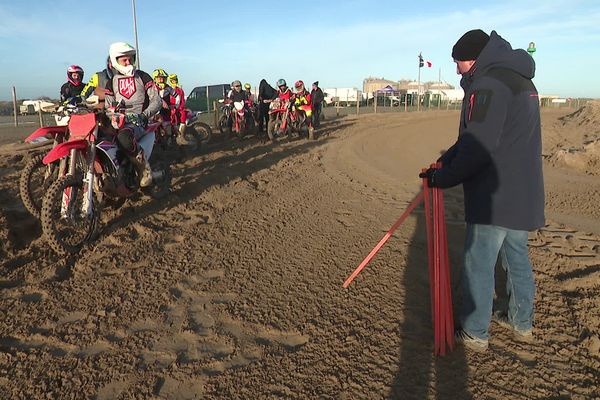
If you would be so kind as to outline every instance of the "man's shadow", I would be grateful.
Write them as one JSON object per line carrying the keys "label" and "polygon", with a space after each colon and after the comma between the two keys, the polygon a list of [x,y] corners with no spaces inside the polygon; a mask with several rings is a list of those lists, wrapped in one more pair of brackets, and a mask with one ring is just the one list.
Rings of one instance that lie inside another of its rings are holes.
{"label": "man's shadow", "polygon": [[[406,261],[403,277],[405,296],[402,306],[399,334],[401,342],[398,371],[388,395],[388,399],[423,399],[433,397],[440,399],[472,399],[467,387],[468,366],[462,346],[456,346],[444,356],[433,356],[434,345],[433,320],[431,307],[425,215],[423,204],[413,212],[418,216]],[[460,269],[465,231],[462,214],[462,189],[458,188],[444,191],[445,199],[451,282],[454,315],[457,315],[460,293]]]}

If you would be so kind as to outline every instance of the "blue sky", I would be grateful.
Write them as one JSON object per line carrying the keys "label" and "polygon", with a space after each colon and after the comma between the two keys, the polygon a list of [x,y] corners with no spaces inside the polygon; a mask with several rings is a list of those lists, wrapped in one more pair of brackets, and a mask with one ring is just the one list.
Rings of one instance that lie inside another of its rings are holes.
{"label": "blue sky", "polygon": [[[158,67],[178,74],[186,92],[199,85],[226,83],[236,79],[256,85],[262,77],[272,83],[282,77],[291,82],[301,78],[308,83],[318,79],[323,87],[362,87],[362,80],[368,76],[383,77],[393,80],[417,78],[417,56],[419,52],[434,64],[432,69],[422,68],[421,80],[437,80],[440,72],[443,80],[455,85],[459,82],[450,54],[453,44],[467,30],[480,28],[488,32],[495,30],[515,47],[525,48],[533,40],[538,50],[535,54],[537,69],[535,81],[540,93],[570,97],[600,97],[600,4],[599,0],[493,1],[391,1],[361,0],[310,2],[257,1],[251,2],[181,0],[177,2],[136,0],[141,69],[150,73]],[[82,66],[88,79],[94,72],[103,68],[110,43],[117,41],[133,42],[131,0],[105,2],[30,0],[26,1],[0,0],[0,70],[4,76],[0,85],[0,100],[11,99],[11,86],[16,86],[19,99],[42,96],[58,97],[59,88],[66,80],[66,66],[76,64]]]}

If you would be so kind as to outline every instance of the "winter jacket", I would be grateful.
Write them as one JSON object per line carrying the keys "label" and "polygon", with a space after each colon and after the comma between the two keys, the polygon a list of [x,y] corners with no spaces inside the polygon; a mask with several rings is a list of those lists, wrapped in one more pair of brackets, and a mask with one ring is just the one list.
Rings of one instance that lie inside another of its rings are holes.
{"label": "winter jacket", "polygon": [[265,79],[261,79],[259,86],[258,99],[260,103],[263,100],[271,100],[276,98],[277,96],[277,92],[273,87],[269,85]]}
{"label": "winter jacket", "polygon": [[324,101],[324,94],[321,88],[317,87],[317,89],[313,89],[311,92],[311,96],[312,98],[313,104],[317,105]]}
{"label": "winter jacket", "polygon": [[532,81],[535,71],[534,59],[523,49],[513,50],[510,44],[493,31],[487,44],[468,73],[464,74],[461,83],[465,93],[462,106],[458,140],[441,158],[442,168],[435,173],[436,186],[447,188],[463,183],[466,223],[496,225],[515,230],[533,230],[544,226],[544,193],[541,152],[542,148],[538,93]]}

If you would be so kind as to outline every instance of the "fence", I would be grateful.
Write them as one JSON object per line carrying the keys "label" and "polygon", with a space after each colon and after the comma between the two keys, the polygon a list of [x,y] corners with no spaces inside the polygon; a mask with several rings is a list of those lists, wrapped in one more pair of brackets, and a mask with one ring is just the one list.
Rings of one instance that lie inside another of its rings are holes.
{"label": "fence", "polygon": [[[325,105],[324,110],[327,116],[337,116],[400,112],[421,112],[451,110],[460,110],[462,105],[462,101],[440,99],[439,96],[422,96],[420,104],[416,105],[416,97],[412,99],[410,95],[406,96],[395,96],[380,95],[357,101],[347,101],[336,102],[330,105]],[[540,107],[544,109],[578,109],[591,99],[564,99],[564,101],[556,102],[556,99],[548,98],[541,98]]]}
{"label": "fence", "polygon": [[[419,105],[416,104],[416,98],[412,99],[410,95],[406,96],[395,96],[379,95],[357,101],[337,102],[330,105],[324,105],[323,112],[327,117],[353,115],[399,112],[422,112],[448,110],[460,110],[462,101],[440,99],[439,96],[423,96]],[[21,115],[17,104],[17,115],[5,116],[0,117],[0,126],[21,126],[34,127],[55,125],[55,119],[51,112],[37,112],[27,115]],[[559,99],[541,98],[540,106],[545,109],[578,109],[592,99]],[[210,109],[200,115],[198,119],[216,128],[220,113],[220,104],[213,99]]]}

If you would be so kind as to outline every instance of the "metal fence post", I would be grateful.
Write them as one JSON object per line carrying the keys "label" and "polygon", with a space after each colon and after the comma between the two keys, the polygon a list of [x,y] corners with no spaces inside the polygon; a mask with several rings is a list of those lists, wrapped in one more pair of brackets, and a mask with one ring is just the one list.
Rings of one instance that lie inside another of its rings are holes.
{"label": "metal fence post", "polygon": [[214,119],[214,124],[215,128],[218,128],[218,117],[217,100],[213,101]]}
{"label": "metal fence post", "polygon": [[210,113],[210,103],[209,92],[209,88],[210,87],[206,86],[206,95],[207,109],[207,113],[211,114]]}
{"label": "metal fence post", "polygon": [[16,93],[16,89],[13,85],[12,90],[13,103],[14,121],[14,126],[17,127],[18,125],[17,106]]}
{"label": "metal fence post", "polygon": [[42,113],[41,100],[38,104],[38,111],[39,121],[40,127],[43,127],[43,120]]}
{"label": "metal fence post", "polygon": [[377,111],[377,101],[378,99],[376,95],[376,92],[374,92],[374,112],[376,115]]}

